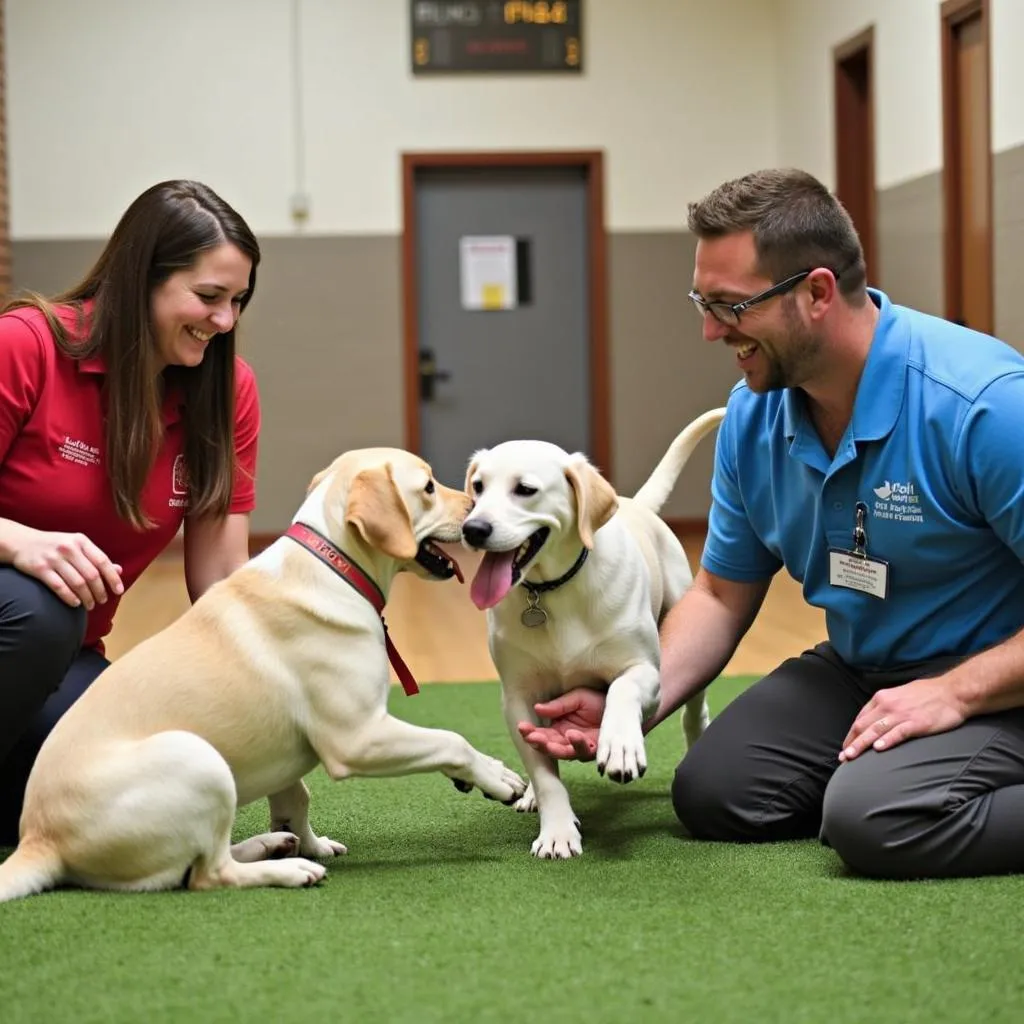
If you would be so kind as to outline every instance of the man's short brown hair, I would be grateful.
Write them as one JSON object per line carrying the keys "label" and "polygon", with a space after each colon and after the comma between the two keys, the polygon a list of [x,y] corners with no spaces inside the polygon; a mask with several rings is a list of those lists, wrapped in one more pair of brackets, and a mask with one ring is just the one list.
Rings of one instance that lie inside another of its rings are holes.
{"label": "man's short brown hair", "polygon": [[711,239],[746,231],[752,232],[758,261],[758,272],[776,283],[804,270],[826,267],[836,274],[840,291],[849,300],[863,299],[866,277],[863,249],[849,214],[836,197],[815,177],[803,170],[787,168],[760,170],[723,183],[699,201],[688,205],[688,227],[698,239]]}

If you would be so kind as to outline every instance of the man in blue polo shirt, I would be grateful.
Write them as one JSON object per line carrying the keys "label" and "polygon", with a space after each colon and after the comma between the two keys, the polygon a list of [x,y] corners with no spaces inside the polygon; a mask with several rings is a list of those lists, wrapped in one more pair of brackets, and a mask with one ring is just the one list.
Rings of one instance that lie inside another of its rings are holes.
{"label": "man in blue polo shirt", "polygon": [[[757,841],[821,837],[855,870],[878,877],[944,877],[1024,870],[1024,362],[1024,356],[990,336],[894,304],[882,292],[866,287],[862,248],[848,214],[820,182],[803,172],[771,169],[725,183],[690,208],[689,225],[698,240],[692,300],[703,319],[704,338],[732,348],[743,378],[732,391],[717,440],[708,535],[697,578],[663,624],[662,705],[645,726],[652,729],[719,674],[757,614],[774,573],[783,567],[802,584],[807,602],[826,610],[828,641],[781,665],[726,707],[678,766],[672,793],[677,815],[698,840]],[[520,727],[526,739],[557,757],[591,757],[604,699],[593,691],[575,691],[536,710],[553,721],[550,728]]]}

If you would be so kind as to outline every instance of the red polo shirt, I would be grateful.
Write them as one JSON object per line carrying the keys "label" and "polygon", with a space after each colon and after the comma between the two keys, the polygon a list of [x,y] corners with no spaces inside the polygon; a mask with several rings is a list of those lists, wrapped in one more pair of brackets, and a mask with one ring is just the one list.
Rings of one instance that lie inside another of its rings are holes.
{"label": "red polo shirt", "polygon": [[[181,394],[168,393],[163,406],[164,438],[142,496],[142,507],[156,526],[141,532],[117,515],[105,466],[104,412],[101,391],[106,367],[98,356],[76,361],[58,350],[43,315],[30,307],[0,315],[0,516],[39,530],[83,533],[121,567],[126,591],[178,532],[188,507],[184,468]],[[260,412],[255,377],[250,367],[239,358],[236,364],[236,408],[235,441],[238,465],[230,512],[247,513],[255,507],[255,475]],[[102,638],[108,634],[120,599],[112,597],[89,613],[85,646],[102,648]],[[73,327],[76,315],[68,307],[58,311],[62,321]]]}

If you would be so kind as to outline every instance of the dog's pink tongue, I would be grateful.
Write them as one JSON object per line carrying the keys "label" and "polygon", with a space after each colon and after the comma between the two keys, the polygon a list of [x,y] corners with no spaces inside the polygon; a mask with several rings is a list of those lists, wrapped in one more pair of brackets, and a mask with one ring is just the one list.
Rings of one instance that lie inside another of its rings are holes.
{"label": "dog's pink tongue", "polygon": [[514,552],[486,552],[472,582],[470,596],[475,605],[482,610],[493,607],[505,596],[512,586],[512,567]]}

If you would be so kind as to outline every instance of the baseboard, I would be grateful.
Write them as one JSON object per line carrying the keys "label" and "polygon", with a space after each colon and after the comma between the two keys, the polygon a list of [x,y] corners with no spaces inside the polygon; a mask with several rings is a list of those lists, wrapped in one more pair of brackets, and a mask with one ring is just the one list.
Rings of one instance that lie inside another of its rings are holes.
{"label": "baseboard", "polygon": [[707,518],[666,517],[665,522],[677,535],[706,534],[708,525]]}
{"label": "baseboard", "polygon": [[[664,520],[678,536],[698,534],[705,534],[707,530],[707,520],[703,518],[669,517]],[[254,556],[272,544],[280,535],[279,533],[260,532],[249,535],[249,546],[250,556]],[[183,542],[182,535],[178,533],[162,554],[166,557],[177,558],[182,557],[183,549]]]}

